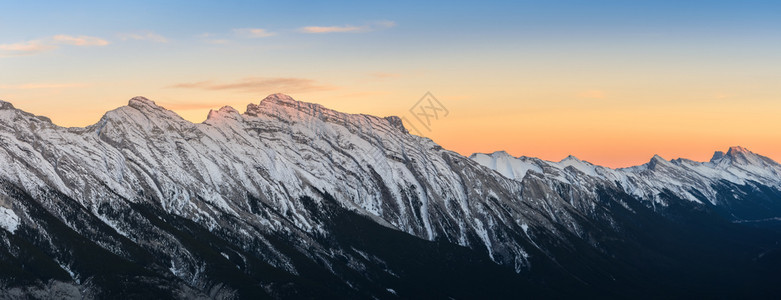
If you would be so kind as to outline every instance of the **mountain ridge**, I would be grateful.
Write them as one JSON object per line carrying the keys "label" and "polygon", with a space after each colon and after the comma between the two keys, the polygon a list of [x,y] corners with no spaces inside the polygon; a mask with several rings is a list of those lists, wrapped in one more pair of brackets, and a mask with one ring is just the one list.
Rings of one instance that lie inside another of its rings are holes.
{"label": "mountain ridge", "polygon": [[[132,98],[127,105],[107,112],[96,124],[80,128],[63,128],[20,110],[0,109],[0,179],[0,197],[8,222],[0,232],[0,240],[10,252],[0,252],[0,265],[37,264],[48,266],[27,275],[39,288],[51,279],[89,295],[107,295],[124,289],[99,280],[113,278],[94,266],[93,255],[107,258],[123,268],[109,272],[139,285],[149,279],[165,287],[164,293],[232,296],[297,294],[305,290],[321,290],[352,297],[392,297],[387,287],[409,297],[426,290],[398,274],[416,272],[458,280],[475,279],[468,272],[455,274],[437,271],[454,264],[499,275],[526,288],[539,286],[545,294],[562,287],[595,295],[649,293],[653,292],[626,274],[634,268],[642,268],[655,283],[675,286],[677,277],[653,276],[663,270],[640,262],[648,257],[730,277],[735,276],[710,267],[707,260],[686,261],[676,250],[656,246],[666,239],[689,250],[739,239],[740,244],[724,248],[736,253],[766,251],[771,234],[765,239],[743,239],[745,228],[730,221],[781,217],[776,167],[747,168],[723,158],[704,167],[685,160],[674,162],[655,157],[661,167],[638,166],[617,171],[569,157],[555,163],[526,157],[491,160],[489,154],[466,157],[406,131],[398,118],[343,113],[276,93],[249,107],[243,114],[228,106],[211,112],[203,123],[193,123],[143,97]],[[407,257],[395,256],[411,246],[433,268],[427,271],[405,263]],[[736,150],[727,159],[770,164]],[[692,226],[707,239],[690,245],[687,226]],[[738,266],[745,261],[726,252],[715,256]],[[447,284],[435,283],[438,298],[453,294]],[[327,289],[309,282],[316,277],[331,284]],[[89,245],[83,253],[70,251],[77,244]],[[726,233],[714,234],[711,228],[727,228]],[[379,246],[387,242],[394,247],[390,252]],[[20,253],[44,253],[32,259]],[[389,238],[384,242],[373,239],[374,234]],[[277,280],[295,282],[289,289]],[[707,226],[686,223],[697,219]]]}
{"label": "mountain ridge", "polygon": [[[156,110],[161,109],[172,113],[181,119],[194,124],[205,123],[213,116],[215,116],[219,113],[233,113],[245,115],[249,112],[257,110],[264,105],[264,101],[269,106],[280,105],[290,107],[306,114],[316,113],[318,111],[325,111],[342,115],[355,116],[366,116],[376,118],[389,120],[397,127],[403,131],[408,132],[404,126],[400,117],[394,115],[382,117],[360,113],[355,114],[339,112],[316,103],[297,100],[288,95],[281,93],[274,93],[262,99],[259,104],[249,103],[244,113],[240,112],[232,106],[223,106],[218,109],[210,109],[204,122],[194,122],[186,120],[173,110],[170,110],[143,96],[137,96],[133,97],[129,100],[127,105],[110,110],[111,111],[125,107],[150,107]],[[748,148],[738,145],[731,146],[725,151],[716,150],[710,160],[712,162],[726,156],[738,156],[746,153],[757,156],[764,160],[768,160],[778,164],[776,161],[771,158],[752,152]],[[44,119],[51,120],[46,116],[33,114],[15,107],[12,102],[6,100],[0,99],[0,109],[12,109]],[[641,166],[648,163],[639,164],[623,167],[609,167],[598,164],[594,164],[588,161],[582,160],[571,154],[561,160],[573,159],[609,169],[623,169]],[[497,150],[493,152],[475,152],[469,155],[462,155],[468,157],[479,155],[492,155],[496,153],[502,152],[513,158],[530,157],[525,155],[517,156],[510,155],[506,150]],[[84,129],[95,126],[100,124],[100,120],[96,123],[83,126],[70,127],[66,126],[62,126],[52,123],[54,125],[61,128]],[[683,157],[676,158],[669,160],[665,159],[659,155],[655,154],[648,161],[653,161],[658,158],[665,161],[682,160],[690,160]],[[306,108],[307,111],[302,110]]]}
{"label": "mountain ridge", "polygon": [[[668,160],[657,154],[652,156],[647,163],[622,167],[610,167],[592,163],[586,160],[582,160],[571,154],[558,161],[559,163],[566,160],[573,160],[587,163],[592,165],[615,170],[631,168],[642,166],[655,161],[665,161],[670,162],[679,160],[684,161],[689,161],[701,163],[708,162],[717,162],[726,156],[729,157],[736,157],[740,155],[749,155],[753,157],[758,157],[763,160],[777,164],[779,163],[771,158],[751,151],[747,148],[740,146],[731,146],[725,151],[716,150],[710,160],[706,161],[697,161],[681,157]],[[518,156],[511,155],[506,150],[499,150],[492,152],[476,152],[469,155],[469,157],[484,155],[487,156],[500,155],[504,155],[508,157],[517,159],[522,158],[536,158],[524,155]],[[544,160],[550,162],[558,162],[551,160]]]}

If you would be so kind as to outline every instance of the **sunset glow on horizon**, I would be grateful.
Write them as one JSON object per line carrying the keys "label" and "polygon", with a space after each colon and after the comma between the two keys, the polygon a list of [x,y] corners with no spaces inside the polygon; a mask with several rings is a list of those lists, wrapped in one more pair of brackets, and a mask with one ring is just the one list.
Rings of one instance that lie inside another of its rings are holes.
{"label": "sunset glow on horizon", "polygon": [[147,0],[125,5],[83,1],[76,3],[11,3],[0,14],[0,98],[23,110],[48,117],[60,126],[84,126],[96,123],[104,112],[126,104],[133,96],[144,96],[194,122],[204,121],[209,110],[231,105],[239,111],[273,93],[285,93],[300,101],[314,102],[342,112],[404,116],[426,92],[431,92],[450,111],[447,117],[432,121],[431,130],[420,132],[446,148],[466,155],[499,151],[557,161],[569,155],[610,168],[644,164],[656,153],[669,160],[680,157],[707,162],[714,152],[740,145],[779,162],[781,154],[781,3],[759,2],[693,1],[685,4],[674,1],[622,2],[616,1],[504,2],[461,4],[446,2],[399,2],[374,4],[360,2],[314,3],[306,10],[292,4],[248,2],[226,8],[215,2],[178,2],[163,4]]}

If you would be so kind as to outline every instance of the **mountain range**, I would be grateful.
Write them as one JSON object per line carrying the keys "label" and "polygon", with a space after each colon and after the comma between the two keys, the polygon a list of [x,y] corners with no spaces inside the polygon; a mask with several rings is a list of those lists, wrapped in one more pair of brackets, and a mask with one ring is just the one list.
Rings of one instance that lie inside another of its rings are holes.
{"label": "mountain range", "polygon": [[7,298],[334,298],[430,298],[695,297],[778,297],[781,289],[781,164],[739,146],[715,154],[709,162],[654,157],[644,165],[619,169],[606,168],[569,156],[559,163],[498,152],[466,157],[437,145],[430,139],[410,134],[400,118],[341,113],[316,104],[297,101],[287,95],[273,94],[240,112],[230,106],[210,111],[204,123],[193,123],[143,97],[135,97],[124,106],[106,113],[96,124],[81,128],[65,128],[0,100],[0,293]]}

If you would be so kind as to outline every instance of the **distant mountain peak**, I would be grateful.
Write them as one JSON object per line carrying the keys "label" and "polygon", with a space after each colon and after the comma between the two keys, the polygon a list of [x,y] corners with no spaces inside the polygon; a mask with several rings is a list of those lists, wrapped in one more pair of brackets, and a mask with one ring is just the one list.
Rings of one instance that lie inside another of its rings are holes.
{"label": "distant mountain peak", "polygon": [[761,165],[772,160],[763,156],[756,154],[752,152],[746,148],[739,146],[731,146],[726,153],[721,151],[716,151],[710,161],[712,163],[728,162],[732,164],[747,165]]}
{"label": "distant mountain peak", "polygon": [[128,106],[134,107],[136,108],[144,106],[155,107],[159,107],[155,102],[145,97],[141,96],[137,96],[132,98],[128,101]]}
{"label": "distant mountain peak", "polygon": [[210,110],[207,116],[207,120],[221,119],[225,117],[226,116],[237,116],[241,114],[234,108],[230,106],[224,106],[217,110]]}
{"label": "distant mountain peak", "polygon": [[268,107],[283,106],[294,107],[299,108],[303,106],[319,106],[318,104],[310,103],[299,101],[295,99],[288,95],[280,93],[277,93],[269,95],[260,101],[258,105],[260,107]]}
{"label": "distant mountain peak", "polygon": [[247,107],[246,114],[252,116],[268,116],[278,119],[282,119],[295,122],[306,120],[318,119],[325,122],[331,122],[341,124],[349,124],[356,127],[363,128],[376,127],[391,128],[395,131],[399,131],[405,134],[409,133],[404,126],[402,119],[396,116],[380,117],[363,114],[352,114],[342,112],[328,108],[320,104],[295,100],[295,99],[288,95],[280,93],[270,94],[258,104],[250,103]]}
{"label": "distant mountain peak", "polygon": [[734,147],[730,147],[726,154],[726,156],[734,159],[737,158],[745,158],[751,156],[755,156],[757,155],[747,149],[740,146],[732,146]]}
{"label": "distant mountain peak", "polygon": [[721,159],[725,156],[725,153],[722,151],[715,151],[711,159],[710,158],[710,162],[716,162]]}
{"label": "distant mountain peak", "polygon": [[319,104],[300,101],[296,100],[288,95],[280,93],[275,93],[266,97],[257,104],[250,103],[247,107],[247,112],[255,115],[263,111],[270,112],[276,112],[287,111],[287,114],[292,115],[303,113],[308,115],[315,116],[324,112],[328,112],[332,114],[344,114],[327,108]]}
{"label": "distant mountain peak", "polygon": [[509,153],[504,150],[499,150],[501,151],[496,151],[490,154],[491,156],[512,157]]}
{"label": "distant mountain peak", "polygon": [[669,162],[658,154],[654,154],[654,155],[647,164],[646,164],[649,170],[654,170],[660,166],[661,165],[665,165]]}
{"label": "distant mountain peak", "polygon": [[4,109],[3,110],[8,109],[12,109],[16,108],[9,102],[5,102],[7,101],[0,100],[0,109]]}
{"label": "distant mountain peak", "polygon": [[400,130],[404,133],[408,133],[408,131],[404,126],[403,122],[401,118],[397,116],[389,116],[384,118],[386,120],[394,127]]}
{"label": "distant mountain peak", "polygon": [[568,156],[561,160],[561,162],[571,161],[575,161],[579,162],[582,161],[573,155],[568,155]]}
{"label": "distant mountain peak", "polygon": [[733,146],[729,148],[728,153],[750,153],[752,152],[743,147],[739,146]]}
{"label": "distant mountain peak", "polygon": [[293,102],[297,102],[297,100],[286,94],[280,93],[275,93],[269,95],[260,102],[267,101],[280,101]]}
{"label": "distant mountain peak", "polygon": [[234,113],[238,114],[240,112],[234,108],[230,106],[222,106],[218,111],[218,112],[225,113]]}

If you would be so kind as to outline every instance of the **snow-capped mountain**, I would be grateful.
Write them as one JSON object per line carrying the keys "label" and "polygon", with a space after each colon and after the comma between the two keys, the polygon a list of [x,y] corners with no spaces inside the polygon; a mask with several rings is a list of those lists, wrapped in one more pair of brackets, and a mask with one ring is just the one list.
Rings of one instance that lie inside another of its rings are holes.
{"label": "snow-capped mountain", "polygon": [[[95,298],[130,295],[181,298],[328,297],[393,298],[425,297],[434,298],[655,294],[655,286],[664,285],[676,292],[684,276],[705,275],[745,281],[766,270],[726,273],[710,264],[718,259],[725,266],[749,264],[738,253],[762,254],[762,262],[775,256],[776,232],[756,230],[738,222],[781,217],[779,164],[741,148],[733,148],[706,163],[655,157],[646,165],[616,170],[596,166],[573,157],[555,163],[527,157],[515,158],[501,152],[464,157],[424,138],[409,134],[399,118],[346,114],[276,93],[248,107],[243,114],[230,106],[211,111],[204,123],[194,124],[142,97],[132,98],[127,105],[106,113],[97,124],[81,128],[62,128],[47,119],[15,109],[10,103],[0,101],[0,266],[0,292],[13,296]],[[684,254],[729,240],[717,253],[700,259],[687,259]],[[729,218],[703,217],[690,222],[703,210],[716,212]],[[671,277],[658,275],[682,268],[690,270]],[[761,283],[757,291],[769,291]]]}
{"label": "snow-capped mountain", "polygon": [[728,152],[716,151],[709,162],[699,162],[680,158],[669,161],[655,154],[647,164],[627,168],[613,169],[595,165],[570,156],[558,162],[547,161],[526,157],[513,157],[502,151],[489,154],[475,153],[469,157],[481,164],[498,172],[508,178],[520,181],[531,171],[574,185],[580,184],[585,178],[618,188],[642,201],[648,201],[651,206],[659,205],[666,206],[667,202],[661,196],[668,191],[678,198],[702,204],[705,203],[724,208],[733,219],[740,220],[759,218],[768,214],[775,215],[781,207],[774,203],[766,203],[773,206],[771,210],[764,210],[761,206],[751,211],[737,210],[730,207],[757,205],[745,199],[746,193],[738,191],[742,189],[757,190],[763,187],[781,191],[781,165],[771,159],[754,153],[742,147],[736,146],[729,148]]}

